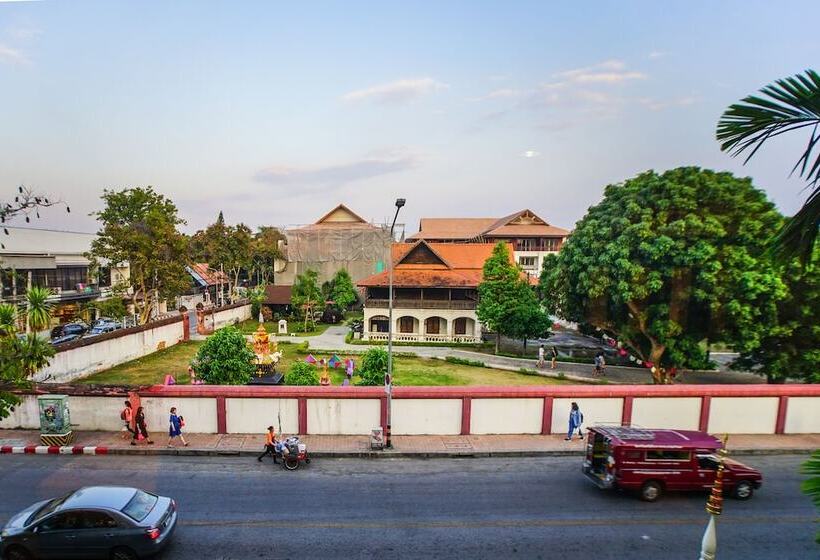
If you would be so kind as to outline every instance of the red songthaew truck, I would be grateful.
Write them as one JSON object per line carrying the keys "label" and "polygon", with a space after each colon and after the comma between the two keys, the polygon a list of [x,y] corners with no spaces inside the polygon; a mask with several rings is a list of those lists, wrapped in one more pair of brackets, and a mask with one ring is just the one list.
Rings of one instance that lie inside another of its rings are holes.
{"label": "red songthaew truck", "polygon": [[[601,488],[616,488],[639,491],[642,500],[655,501],[666,491],[709,490],[714,483],[718,465],[716,453],[722,446],[722,442],[714,436],[698,431],[666,429],[650,429],[622,426],[592,426],[588,431],[583,471],[586,476]],[[724,461],[723,490],[737,499],[749,499],[761,485],[762,477],[760,472],[728,457]]]}

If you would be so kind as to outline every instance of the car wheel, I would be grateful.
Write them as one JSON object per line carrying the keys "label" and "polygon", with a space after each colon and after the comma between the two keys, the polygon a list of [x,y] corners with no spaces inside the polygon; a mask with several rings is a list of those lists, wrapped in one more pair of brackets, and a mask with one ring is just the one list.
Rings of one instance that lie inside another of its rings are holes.
{"label": "car wheel", "polygon": [[3,556],[4,560],[31,560],[33,557],[26,549],[20,546],[12,546],[5,552]]}
{"label": "car wheel", "polygon": [[643,501],[652,502],[658,500],[661,496],[663,491],[662,487],[660,483],[656,481],[647,481],[642,485],[640,492],[640,496]]}
{"label": "car wheel", "polygon": [[110,556],[110,560],[138,560],[138,557],[134,551],[128,548],[124,547],[117,547],[112,550]]}
{"label": "car wheel", "polygon": [[752,486],[750,482],[745,481],[741,481],[736,484],[733,493],[733,497],[739,500],[746,500],[752,497],[754,491]]}

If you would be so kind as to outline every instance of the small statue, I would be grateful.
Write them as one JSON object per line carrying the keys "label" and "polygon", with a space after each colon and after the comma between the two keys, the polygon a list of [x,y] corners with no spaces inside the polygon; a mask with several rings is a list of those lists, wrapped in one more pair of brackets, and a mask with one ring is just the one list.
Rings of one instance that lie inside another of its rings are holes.
{"label": "small statue", "polygon": [[320,378],[320,386],[330,386],[331,382],[328,371],[328,365],[327,361],[323,359],[322,362],[323,367],[323,371]]}

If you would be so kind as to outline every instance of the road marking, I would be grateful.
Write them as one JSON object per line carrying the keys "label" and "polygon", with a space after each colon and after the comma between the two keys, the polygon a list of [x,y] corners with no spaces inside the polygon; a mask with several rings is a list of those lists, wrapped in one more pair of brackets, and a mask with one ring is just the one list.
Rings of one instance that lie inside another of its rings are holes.
{"label": "road marking", "polygon": [[[696,525],[703,525],[708,521],[702,516],[685,518],[663,519],[548,519],[508,520],[483,521],[479,520],[455,520],[410,522],[402,521],[324,522],[272,520],[180,520],[179,525],[194,527],[246,527],[296,529],[467,529],[494,528],[599,526]],[[814,522],[813,516],[759,517],[724,517],[721,518],[721,524],[798,524]]]}

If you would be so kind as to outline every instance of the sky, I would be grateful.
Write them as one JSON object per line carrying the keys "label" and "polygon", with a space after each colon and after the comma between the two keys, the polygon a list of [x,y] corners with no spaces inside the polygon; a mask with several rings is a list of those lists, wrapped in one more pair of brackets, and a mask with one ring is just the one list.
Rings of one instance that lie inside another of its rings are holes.
{"label": "sky", "polygon": [[204,227],[222,210],[228,223],[286,226],[313,222],[340,202],[374,222],[390,220],[396,197],[408,199],[399,219],[414,233],[421,217],[499,217],[528,207],[550,223],[570,229],[601,198],[605,185],[621,182],[645,170],[694,165],[749,176],[788,215],[797,210],[806,194],[800,179],[787,177],[806,137],[783,138],[762,149],[748,165],[721,152],[714,136],[716,124],[725,107],[771,82],[813,68],[820,59],[819,2],[696,1],[504,2],[451,1],[377,2],[158,2],[84,1],[0,2],[0,201],[12,197],[19,184],[68,202],[72,214],[49,208],[36,226],[93,232],[102,190],[151,185],[176,203],[188,233]]}

